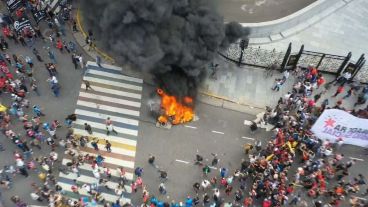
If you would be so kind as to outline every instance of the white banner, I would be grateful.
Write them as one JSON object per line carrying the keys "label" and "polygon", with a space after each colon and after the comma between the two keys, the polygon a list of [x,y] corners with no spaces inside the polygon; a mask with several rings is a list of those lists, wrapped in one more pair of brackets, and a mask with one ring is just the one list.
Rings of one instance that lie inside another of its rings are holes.
{"label": "white banner", "polygon": [[342,110],[334,109],[328,109],[323,112],[311,129],[314,134],[319,138],[323,140],[328,139],[331,141],[334,141],[339,138],[342,138],[345,144],[350,144],[359,146],[364,147],[368,147],[368,119],[358,118]]}

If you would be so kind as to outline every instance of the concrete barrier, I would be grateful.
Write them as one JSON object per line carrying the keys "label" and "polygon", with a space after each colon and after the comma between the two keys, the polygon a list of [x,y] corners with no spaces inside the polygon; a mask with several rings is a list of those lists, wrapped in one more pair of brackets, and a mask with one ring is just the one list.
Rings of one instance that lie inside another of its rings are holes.
{"label": "concrete barrier", "polygon": [[347,4],[353,0],[319,0],[292,14],[282,18],[276,20],[258,23],[241,23],[242,26],[247,27],[251,29],[250,40],[250,44],[256,44],[267,43],[279,40],[292,35],[308,27],[317,22],[336,11]]}

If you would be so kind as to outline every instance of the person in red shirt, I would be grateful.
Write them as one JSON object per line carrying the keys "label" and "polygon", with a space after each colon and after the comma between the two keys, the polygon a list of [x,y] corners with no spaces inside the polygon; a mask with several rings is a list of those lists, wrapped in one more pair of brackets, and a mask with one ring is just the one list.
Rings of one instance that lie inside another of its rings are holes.
{"label": "person in red shirt", "polygon": [[63,44],[61,40],[59,40],[61,39],[57,40],[56,47],[61,51],[59,52],[63,52]]}
{"label": "person in red shirt", "polygon": [[318,70],[312,65],[309,65],[309,71],[310,75],[317,75],[318,74]]}
{"label": "person in red shirt", "polygon": [[271,207],[271,203],[272,204],[270,200],[266,199],[263,201],[262,207]]}
{"label": "person in red shirt", "polygon": [[4,36],[9,37],[10,35],[10,30],[8,26],[6,26],[2,28]]}
{"label": "person in red shirt", "polygon": [[343,85],[340,85],[337,89],[336,93],[331,97],[336,97],[337,95],[342,93],[344,90],[344,89]]}
{"label": "person in red shirt", "polygon": [[244,199],[244,204],[243,202],[244,206],[244,207],[248,207],[252,205],[253,203],[253,199],[250,197],[248,197]]}
{"label": "person in red shirt", "polygon": [[317,80],[317,89],[326,82],[325,81],[325,80],[323,76],[321,74]]}
{"label": "person in red shirt", "polygon": [[286,190],[286,195],[292,194],[294,190],[294,188],[293,184],[289,184],[289,185]]}

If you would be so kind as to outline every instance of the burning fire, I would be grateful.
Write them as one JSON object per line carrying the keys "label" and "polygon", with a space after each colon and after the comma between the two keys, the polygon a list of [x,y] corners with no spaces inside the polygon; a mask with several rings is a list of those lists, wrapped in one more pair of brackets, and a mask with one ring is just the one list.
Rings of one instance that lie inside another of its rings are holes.
{"label": "burning fire", "polygon": [[157,89],[157,93],[161,96],[161,107],[164,112],[160,117],[159,115],[158,121],[165,124],[170,120],[173,125],[180,124],[187,122],[192,121],[194,116],[194,112],[192,107],[193,105],[193,99],[190,97],[184,97],[183,100],[183,104],[179,102],[175,96],[171,96],[167,94],[161,89]]}

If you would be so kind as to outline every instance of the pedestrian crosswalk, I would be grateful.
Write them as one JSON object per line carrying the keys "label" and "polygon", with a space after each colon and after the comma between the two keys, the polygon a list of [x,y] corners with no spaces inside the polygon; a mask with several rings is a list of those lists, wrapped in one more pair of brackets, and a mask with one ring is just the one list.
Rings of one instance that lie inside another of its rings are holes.
{"label": "pedestrian crosswalk", "polygon": [[[80,155],[96,156],[101,155],[104,159],[103,163],[99,168],[101,178],[107,178],[103,174],[107,167],[110,171],[112,176],[105,184],[97,188],[106,202],[115,202],[119,200],[124,203],[130,203],[130,196],[131,190],[130,186],[126,184],[122,194],[117,195],[114,189],[118,187],[119,168],[123,167],[125,171],[125,177],[132,182],[134,174],[134,164],[136,152],[140,111],[141,104],[143,79],[126,76],[121,74],[121,68],[109,65],[103,65],[100,68],[95,62],[87,62],[86,68],[86,72],[83,79],[89,82],[92,89],[86,90],[83,83],[78,97],[75,113],[78,119],[73,123],[73,130],[75,137],[87,136],[93,140],[99,140],[98,145],[98,151],[89,143],[77,152]],[[66,196],[73,200],[77,200],[83,197],[92,197],[82,186],[85,184],[93,186],[100,185],[99,180],[94,173],[96,172],[91,163],[85,163],[79,166],[79,170],[80,176],[71,171],[66,174],[60,172],[58,181],[58,185],[62,187]],[[118,134],[112,133],[107,137],[105,121],[109,116],[113,123],[114,129]],[[66,152],[62,161],[62,165],[65,166],[72,162],[73,157]],[[84,128],[85,123],[91,125],[93,132],[91,136]],[[111,142],[111,152],[107,152],[105,148],[106,141]],[[79,188],[79,193],[74,193],[71,188],[76,184]],[[103,203],[98,204],[103,206]]]}

